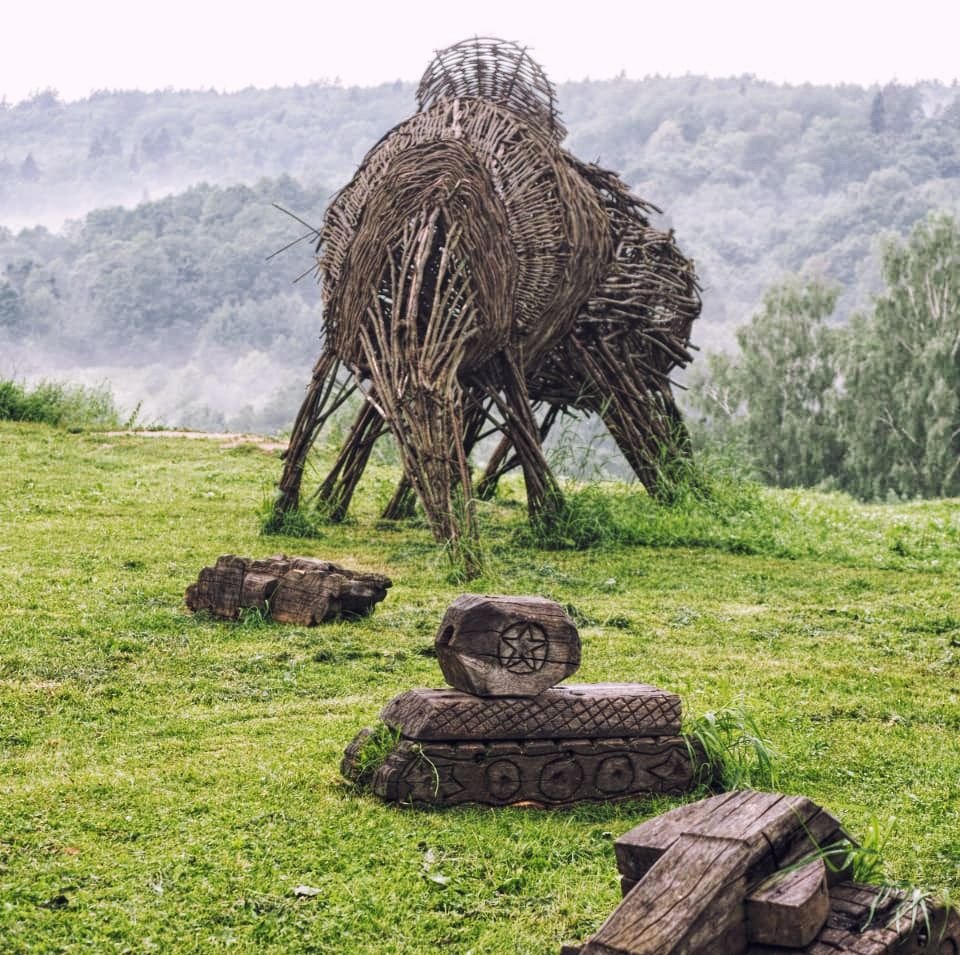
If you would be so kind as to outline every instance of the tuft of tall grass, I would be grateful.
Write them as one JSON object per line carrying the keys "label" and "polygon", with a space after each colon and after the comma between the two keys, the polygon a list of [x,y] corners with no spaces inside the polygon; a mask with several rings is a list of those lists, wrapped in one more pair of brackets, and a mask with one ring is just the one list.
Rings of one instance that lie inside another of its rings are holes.
{"label": "tuft of tall grass", "polygon": [[711,711],[688,721],[682,731],[697,773],[697,782],[707,788],[725,791],[744,788],[771,789],[776,788],[777,776],[776,764],[777,755],[770,742],[763,736],[753,716],[742,707],[734,706]]}
{"label": "tuft of tall grass", "polygon": [[90,387],[43,380],[32,387],[10,380],[0,380],[0,420],[41,423],[70,430],[82,430],[94,428],[117,428],[133,422],[124,422],[109,387],[105,385]]}

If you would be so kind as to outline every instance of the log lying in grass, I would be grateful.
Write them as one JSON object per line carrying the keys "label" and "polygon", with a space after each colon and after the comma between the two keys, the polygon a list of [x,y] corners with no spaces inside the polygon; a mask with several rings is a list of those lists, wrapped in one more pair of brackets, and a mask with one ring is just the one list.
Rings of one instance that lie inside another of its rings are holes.
{"label": "log lying in grass", "polygon": [[260,560],[224,554],[214,566],[202,568],[197,581],[186,589],[185,602],[191,611],[205,610],[224,619],[237,619],[244,609],[257,610],[279,622],[308,626],[338,617],[364,616],[372,611],[376,603],[382,601],[392,583],[388,577],[378,574],[353,571],[328,561],[313,558],[277,556]]}
{"label": "log lying in grass", "polygon": [[[586,801],[602,802],[655,794],[679,794],[693,788],[693,771],[685,741],[679,735],[630,738],[540,740],[534,741],[419,742],[401,738],[375,773],[371,785],[373,793],[389,802],[418,806],[448,806],[470,803],[493,805],[521,804],[536,807],[558,807]],[[358,751],[364,740],[358,736],[346,753],[340,770],[349,780],[355,777]]]}
{"label": "log lying in grass", "polygon": [[561,955],[806,955],[956,955],[960,950],[960,922],[955,911],[931,902],[919,911],[908,892],[850,882],[850,872],[837,865],[829,849],[847,838],[837,819],[804,797],[739,790],[687,805],[640,825],[617,840],[616,852],[624,893],[623,901],[590,939],[581,945],[564,944]]}

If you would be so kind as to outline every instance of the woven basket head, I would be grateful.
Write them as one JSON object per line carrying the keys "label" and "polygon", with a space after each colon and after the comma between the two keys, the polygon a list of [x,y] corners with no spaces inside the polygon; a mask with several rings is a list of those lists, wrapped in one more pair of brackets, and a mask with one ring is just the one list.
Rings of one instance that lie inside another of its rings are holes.
{"label": "woven basket head", "polygon": [[494,38],[475,37],[438,51],[422,78],[417,93],[419,109],[423,111],[442,98],[470,97],[490,101],[519,113],[548,133],[558,142],[564,138],[566,131],[559,119],[554,88],[542,69],[529,55],[526,49],[515,43]]}

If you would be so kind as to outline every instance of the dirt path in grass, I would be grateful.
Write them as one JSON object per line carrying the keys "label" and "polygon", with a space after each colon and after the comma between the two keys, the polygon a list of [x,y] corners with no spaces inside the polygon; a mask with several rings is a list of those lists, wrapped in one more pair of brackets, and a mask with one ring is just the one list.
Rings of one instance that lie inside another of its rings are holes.
{"label": "dirt path in grass", "polygon": [[271,451],[286,450],[287,442],[269,438],[262,435],[232,432],[206,432],[182,430],[158,430],[154,431],[126,430],[101,432],[104,436],[111,437],[130,436],[148,438],[169,438],[202,439],[215,441],[225,448],[230,448],[248,444],[253,445],[265,451]]}

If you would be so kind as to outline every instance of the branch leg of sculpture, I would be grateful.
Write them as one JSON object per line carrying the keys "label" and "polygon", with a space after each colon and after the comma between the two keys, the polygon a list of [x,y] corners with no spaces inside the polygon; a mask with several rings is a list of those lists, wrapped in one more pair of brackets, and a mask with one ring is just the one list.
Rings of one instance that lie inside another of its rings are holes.
{"label": "branch leg of sculpture", "polygon": [[504,354],[502,358],[502,393],[494,385],[488,386],[487,393],[494,400],[503,419],[503,430],[513,447],[524,475],[530,521],[541,526],[549,526],[555,521],[563,507],[563,495],[544,455],[540,441],[540,431],[532,412],[526,385],[513,356]]}
{"label": "branch leg of sculpture", "polygon": [[322,425],[355,389],[355,385],[341,384],[337,389],[337,375],[340,365],[339,359],[326,347],[315,365],[311,382],[294,424],[289,444],[283,455],[285,462],[279,485],[279,491],[274,507],[274,518],[278,520],[286,513],[297,508],[306,458]]}
{"label": "branch leg of sculpture", "polygon": [[412,517],[415,512],[416,500],[416,494],[408,479],[404,475],[398,483],[394,493],[381,516],[383,520],[403,520]]}
{"label": "branch leg of sculpture", "polygon": [[[502,476],[520,465],[520,461],[515,454],[509,455],[513,447],[510,437],[504,436],[492,453],[485,467],[484,473],[477,485],[476,497],[480,500],[491,500],[495,493],[499,480]],[[561,405],[550,405],[539,427],[540,442],[542,446],[554,424],[563,409]]]}
{"label": "branch leg of sculpture", "polygon": [[388,430],[377,410],[369,402],[364,402],[333,467],[316,493],[316,498],[328,520],[338,522],[344,519],[355,490],[361,478],[375,443]]}
{"label": "branch leg of sculpture", "polygon": [[456,391],[441,393],[422,388],[416,395],[408,393],[400,406],[401,421],[394,431],[399,445],[406,478],[417,493],[436,539],[449,547],[454,561],[461,563],[466,577],[477,577],[482,569],[470,474],[463,442],[462,396]]}
{"label": "branch leg of sculpture", "polygon": [[[393,496],[381,515],[383,520],[402,520],[412,517],[415,511],[416,495],[409,481],[403,476],[397,486]],[[465,428],[464,442],[464,454],[468,460],[477,441],[484,423],[488,419],[487,409],[483,407],[477,402],[473,402],[474,410],[466,415],[468,422]]]}
{"label": "branch leg of sculpture", "polygon": [[592,349],[578,342],[575,346],[579,365],[585,380],[590,410],[598,413],[632,469],[649,494],[658,499],[668,499],[675,489],[679,463],[689,461],[690,451],[689,437],[664,376],[663,383],[649,380],[620,360],[601,342],[596,342]]}

